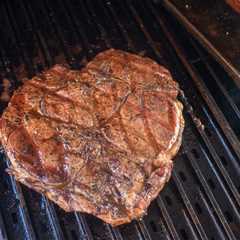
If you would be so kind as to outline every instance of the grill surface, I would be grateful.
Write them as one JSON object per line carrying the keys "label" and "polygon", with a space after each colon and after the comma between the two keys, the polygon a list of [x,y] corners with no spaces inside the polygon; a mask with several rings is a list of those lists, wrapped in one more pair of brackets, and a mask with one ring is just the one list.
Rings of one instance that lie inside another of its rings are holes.
{"label": "grill surface", "polygon": [[[99,52],[110,47],[118,48],[149,56],[169,68],[185,93],[180,99],[184,102],[186,126],[183,138],[182,148],[176,159],[172,178],[156,200],[152,203],[147,215],[143,219],[121,227],[113,228],[90,215],[78,213],[66,213],[43,196],[22,186],[4,172],[9,163],[3,151],[0,154],[0,239],[80,239],[117,240],[128,239],[132,240],[187,239],[239,239],[240,233],[240,167],[240,146],[239,142],[240,130],[239,124],[240,116],[239,106],[240,102],[239,91],[232,80],[222,69],[161,7],[149,1],[139,1],[71,0],[67,1],[61,0],[51,1],[45,0],[32,2],[25,0],[6,1],[0,2],[0,91],[11,94],[21,84],[25,77],[30,77],[58,62],[66,62],[73,68],[79,68]],[[6,107],[8,96],[1,94],[1,111]]]}

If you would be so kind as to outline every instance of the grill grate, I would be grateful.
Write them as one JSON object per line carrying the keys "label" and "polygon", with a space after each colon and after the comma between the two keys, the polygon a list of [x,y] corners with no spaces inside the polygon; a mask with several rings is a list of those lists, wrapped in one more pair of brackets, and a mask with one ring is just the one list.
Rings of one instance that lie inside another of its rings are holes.
{"label": "grill grate", "polygon": [[[182,148],[176,160],[172,178],[156,200],[151,205],[147,216],[139,221],[134,221],[128,225],[114,228],[87,214],[76,213],[66,213],[43,196],[26,188],[4,173],[9,163],[3,151],[0,152],[0,171],[1,175],[0,186],[0,239],[51,239],[118,240],[127,239],[131,240],[172,239],[180,240],[201,239],[240,239],[240,187],[239,183],[240,171],[240,148],[239,137],[240,103],[239,92],[233,81],[196,41],[189,36],[186,32],[161,6],[148,1],[125,0],[121,1],[97,0],[60,0],[52,1],[46,0],[31,2],[24,0],[5,0],[0,3],[0,92],[12,92],[21,84],[25,77],[31,77],[56,63],[67,63],[73,68],[78,69],[99,52],[111,47],[118,48],[149,56],[169,68],[186,94],[181,97],[185,107],[186,128],[184,134]],[[1,94],[1,112],[8,103]],[[8,79],[11,84],[6,84]],[[201,123],[205,126],[203,130]]]}

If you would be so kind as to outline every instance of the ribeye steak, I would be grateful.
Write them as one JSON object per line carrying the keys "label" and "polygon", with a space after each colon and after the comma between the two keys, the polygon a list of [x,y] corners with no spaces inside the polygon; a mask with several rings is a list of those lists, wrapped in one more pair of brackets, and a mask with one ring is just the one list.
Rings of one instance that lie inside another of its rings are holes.
{"label": "ribeye steak", "polygon": [[176,99],[179,91],[178,85],[172,78],[169,71],[152,60],[118,50],[111,49],[99,54],[80,71],[70,69],[60,65],[56,65],[43,73],[25,82],[23,86],[16,91],[2,116],[0,124],[0,133],[2,144],[11,162],[8,172],[13,175],[17,180],[31,188],[45,195],[67,211],[78,211],[90,213],[115,226],[121,224],[129,222],[133,219],[141,217],[146,211],[150,203],[158,194],[170,177],[173,163],[172,159],[176,154],[180,146],[184,122],[182,115],[182,104]]}

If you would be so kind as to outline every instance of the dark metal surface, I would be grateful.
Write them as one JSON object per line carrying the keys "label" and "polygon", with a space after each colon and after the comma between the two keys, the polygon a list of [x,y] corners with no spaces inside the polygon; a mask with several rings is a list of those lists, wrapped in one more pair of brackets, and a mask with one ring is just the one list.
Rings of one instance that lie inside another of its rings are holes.
{"label": "dark metal surface", "polygon": [[125,240],[159,240],[172,239],[181,240],[204,239],[218,240],[223,239],[239,239],[240,233],[240,143],[239,110],[240,102],[239,91],[235,83],[226,73],[186,31],[160,6],[149,1],[107,0],[61,0],[51,1],[45,0],[32,2],[25,0],[6,0],[0,2],[0,72],[1,112],[8,102],[1,97],[6,88],[6,78],[11,82],[7,90],[11,93],[23,82],[25,77],[30,77],[57,63],[67,63],[73,68],[79,69],[99,52],[111,47],[117,48],[148,56],[169,68],[185,93],[180,97],[185,107],[184,115],[186,123],[181,150],[175,160],[173,176],[159,196],[151,205],[146,216],[141,220],[117,228],[113,228],[92,216],[80,213],[66,213],[43,196],[19,184],[5,172],[8,162],[3,151],[0,152],[0,239],[39,239]]}
{"label": "dark metal surface", "polygon": [[188,30],[192,32],[216,58],[234,78],[239,88],[240,86],[240,37],[240,14],[236,12],[223,0],[165,0],[162,1],[167,8],[186,26]]}

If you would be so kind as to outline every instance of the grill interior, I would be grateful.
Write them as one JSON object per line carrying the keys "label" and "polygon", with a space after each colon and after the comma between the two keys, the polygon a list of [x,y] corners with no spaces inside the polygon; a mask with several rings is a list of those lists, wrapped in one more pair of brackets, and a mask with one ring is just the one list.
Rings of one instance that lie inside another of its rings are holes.
{"label": "grill interior", "polygon": [[239,239],[240,233],[240,146],[239,142],[240,98],[239,90],[232,79],[224,71],[208,54],[160,5],[150,1],[124,0],[69,0],[43,1],[8,0],[0,2],[0,76],[1,112],[6,107],[9,97],[17,87],[21,85],[25,78],[29,78],[56,63],[68,63],[72,68],[79,69],[99,52],[111,47],[129,51],[150,57],[169,68],[184,92],[180,98],[184,104],[186,125],[184,133],[182,147],[176,159],[172,178],[156,200],[152,203],[146,216],[142,219],[121,227],[113,228],[90,215],[79,213],[66,213],[43,196],[26,188],[7,175],[5,170],[9,163],[3,151],[0,154],[0,239],[79,239],[116,240],[127,239],[132,240],[187,239]]}

